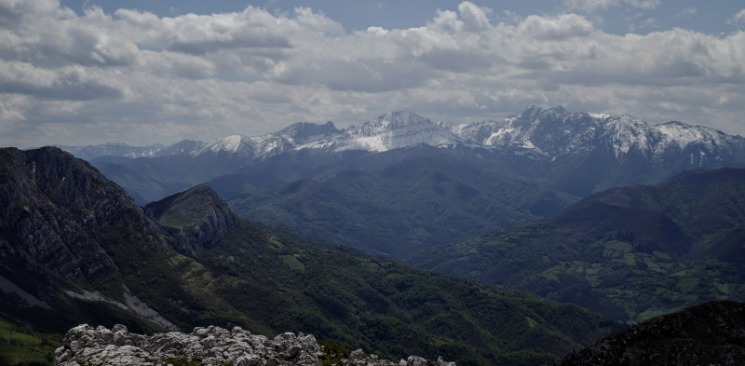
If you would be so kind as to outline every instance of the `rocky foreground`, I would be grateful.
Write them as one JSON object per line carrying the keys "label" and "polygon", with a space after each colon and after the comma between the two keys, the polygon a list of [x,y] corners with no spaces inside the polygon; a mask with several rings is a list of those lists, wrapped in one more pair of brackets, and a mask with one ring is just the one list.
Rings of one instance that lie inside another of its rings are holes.
{"label": "rocky foreground", "polygon": [[[55,365],[62,366],[135,365],[151,366],[180,365],[238,366],[271,365],[321,365],[325,355],[320,345],[312,335],[285,333],[279,335],[272,339],[262,335],[255,335],[238,327],[229,330],[218,327],[196,328],[189,334],[177,332],[159,333],[148,336],[129,332],[124,325],[115,325],[110,329],[102,326],[94,327],[84,324],[73,328],[68,331],[61,346],[55,352]],[[411,356],[396,363],[385,360],[380,360],[374,355],[368,355],[358,349],[338,361],[339,366],[455,366],[454,362],[446,362],[439,358],[436,362],[429,361],[421,357]]]}

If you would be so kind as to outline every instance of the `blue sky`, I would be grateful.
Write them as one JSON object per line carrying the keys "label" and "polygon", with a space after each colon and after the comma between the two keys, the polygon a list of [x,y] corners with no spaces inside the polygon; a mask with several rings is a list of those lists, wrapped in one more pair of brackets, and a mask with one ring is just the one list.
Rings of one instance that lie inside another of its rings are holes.
{"label": "blue sky", "polygon": [[339,126],[358,124],[391,110],[410,110],[435,120],[470,122],[516,115],[528,104],[563,105],[569,110],[632,115],[654,124],[674,120],[717,128],[732,134],[745,134],[745,2],[677,0],[395,1],[194,1],[0,0],[0,146],[30,147],[51,144],[75,145],[121,142],[138,145],[175,142],[186,138],[208,140],[232,134],[254,135],[271,132],[297,121],[334,122]]}
{"label": "blue sky", "polygon": [[[622,34],[632,31],[644,33],[670,29],[677,27],[714,34],[733,31],[737,26],[726,21],[745,7],[745,3],[731,0],[719,0],[703,2],[699,0],[638,1],[639,6],[630,6],[631,2],[608,2],[607,6],[598,5],[594,8],[568,5],[566,1],[550,0],[503,0],[499,1],[472,1],[475,5],[492,8],[494,12],[489,17],[496,22],[509,16],[505,13],[513,13],[524,17],[533,14],[555,14],[574,11],[599,20],[598,27],[611,33]],[[408,28],[420,26],[430,20],[438,10],[456,9],[461,1],[447,0],[426,1],[404,0],[391,1],[361,0],[350,1],[340,0],[298,1],[292,0],[238,1],[224,0],[202,1],[195,0],[175,1],[163,1],[131,0],[126,2],[126,7],[149,11],[162,16],[182,15],[189,13],[204,14],[241,11],[248,5],[264,8],[276,13],[288,12],[298,7],[311,7],[340,22],[348,30],[364,30],[371,26],[387,28]],[[123,4],[115,1],[76,0],[61,2],[79,12],[85,7],[99,6],[112,13]],[[602,4],[603,0],[585,2]]]}

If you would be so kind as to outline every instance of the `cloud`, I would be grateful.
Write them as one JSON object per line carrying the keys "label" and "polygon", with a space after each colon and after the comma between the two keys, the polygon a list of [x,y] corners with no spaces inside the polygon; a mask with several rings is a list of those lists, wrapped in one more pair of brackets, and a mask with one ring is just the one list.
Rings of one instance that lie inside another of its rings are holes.
{"label": "cloud", "polygon": [[743,9],[731,17],[728,21],[728,23],[735,25],[745,25],[745,9]]}
{"label": "cloud", "polygon": [[86,69],[79,67],[67,67],[51,71],[37,68],[30,64],[15,62],[6,63],[0,61],[0,93],[29,95],[44,99],[71,100],[86,100],[112,98],[120,98],[124,95],[123,91],[105,80],[98,75],[92,75]]}
{"label": "cloud", "polygon": [[[238,12],[206,15],[161,16],[133,9],[121,9],[109,14],[96,7],[77,14],[53,1],[0,0],[0,145],[84,144],[117,141],[139,144],[176,141],[185,138],[206,140],[237,133],[251,135],[275,131],[295,121],[333,121],[341,126],[362,121],[391,110],[409,109],[438,120],[475,121],[516,113],[527,104],[564,105],[571,109],[613,113],[631,113],[655,122],[674,119],[720,127],[728,132],[745,133],[740,121],[745,109],[745,31],[713,35],[678,28],[642,34],[617,35],[601,31],[589,16],[571,13],[504,17],[494,20],[492,10],[465,1],[454,9],[438,11],[420,26],[402,29],[374,27],[361,31],[346,31],[337,21],[307,7],[280,14],[250,6]],[[607,9],[618,6],[646,9],[658,6],[660,1],[600,0],[593,9]],[[574,1],[574,6],[590,9],[589,2]]]}
{"label": "cloud", "polygon": [[549,17],[532,15],[527,17],[518,27],[518,31],[529,37],[544,40],[559,40],[589,35],[594,29],[592,23],[583,17],[573,14],[565,14],[555,17]]}
{"label": "cloud", "polygon": [[393,61],[370,59],[343,59],[309,63],[301,66],[293,65],[287,68],[276,80],[293,85],[317,85],[321,87],[326,87],[332,90],[366,92],[373,93],[418,87],[422,86],[432,75],[427,68],[417,67],[416,63],[400,63]]}
{"label": "cloud", "polygon": [[16,28],[25,24],[30,15],[49,16],[54,15],[59,12],[66,12],[68,16],[74,13],[58,7],[56,2],[50,1],[35,1],[13,0],[2,0],[0,3],[0,27],[5,28]]}
{"label": "cloud", "polygon": [[568,9],[588,13],[592,13],[600,10],[604,10],[613,7],[627,6],[635,9],[650,10],[656,9],[662,2],[662,0],[565,0],[565,5]]}
{"label": "cloud", "polygon": [[478,7],[472,3],[466,1],[461,3],[458,7],[461,19],[466,30],[471,31],[482,31],[487,29],[491,26],[486,14],[492,13],[491,9]]}

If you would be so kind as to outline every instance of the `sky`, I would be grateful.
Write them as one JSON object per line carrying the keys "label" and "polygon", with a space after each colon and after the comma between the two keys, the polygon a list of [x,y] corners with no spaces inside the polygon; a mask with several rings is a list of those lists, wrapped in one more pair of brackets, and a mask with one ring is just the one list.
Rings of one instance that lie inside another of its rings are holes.
{"label": "sky", "polygon": [[0,146],[86,145],[113,142],[143,145],[193,139],[207,141],[233,134],[253,136],[276,131],[296,121],[333,122],[339,127],[357,125],[390,111],[409,110],[432,119],[467,123],[518,115],[528,105],[562,106],[571,111],[632,115],[653,124],[674,120],[716,128],[730,134],[745,135],[745,2],[728,0],[496,0],[492,1],[336,0],[196,1],[0,0]]}

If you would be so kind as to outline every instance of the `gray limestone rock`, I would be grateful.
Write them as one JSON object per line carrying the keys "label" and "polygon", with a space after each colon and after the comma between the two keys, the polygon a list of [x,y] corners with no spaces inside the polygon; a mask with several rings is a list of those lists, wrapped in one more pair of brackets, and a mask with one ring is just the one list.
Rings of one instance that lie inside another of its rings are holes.
{"label": "gray limestone rock", "polygon": [[[261,335],[256,335],[237,327],[230,330],[213,326],[196,328],[189,334],[177,332],[159,333],[148,336],[130,333],[124,325],[116,325],[109,329],[102,326],[94,327],[85,324],[69,329],[61,345],[55,352],[55,366],[66,366],[141,365],[164,366],[169,364],[189,362],[207,366],[231,365],[236,366],[275,366],[296,365],[301,366],[320,365],[323,354],[317,341],[312,335],[296,334],[288,332],[280,334],[272,339]],[[411,356],[397,363],[379,359],[374,355],[367,355],[361,349],[351,353],[347,359],[342,360],[341,366],[423,366],[427,365],[448,366],[455,366],[454,363],[445,362],[441,359],[432,363],[421,357]]]}

